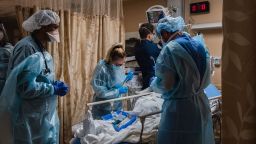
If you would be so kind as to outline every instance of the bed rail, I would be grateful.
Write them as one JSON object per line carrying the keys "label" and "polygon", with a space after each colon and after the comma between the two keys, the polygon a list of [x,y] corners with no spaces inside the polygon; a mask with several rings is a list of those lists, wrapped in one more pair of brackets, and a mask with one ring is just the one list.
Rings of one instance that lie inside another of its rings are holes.
{"label": "bed rail", "polygon": [[87,103],[87,106],[90,107],[96,105],[107,103],[109,103],[117,101],[121,101],[131,99],[140,97],[145,96],[151,96],[152,94],[152,92],[148,93],[146,93],[135,95],[129,96],[118,98],[108,100],[100,101],[89,103]]}

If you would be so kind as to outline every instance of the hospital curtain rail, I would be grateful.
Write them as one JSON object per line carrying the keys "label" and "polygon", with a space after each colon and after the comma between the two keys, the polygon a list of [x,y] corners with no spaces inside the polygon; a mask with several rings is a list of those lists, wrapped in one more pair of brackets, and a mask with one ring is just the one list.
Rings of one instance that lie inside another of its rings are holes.
{"label": "hospital curtain rail", "polygon": [[256,9],[255,11],[256,4],[256,0],[223,0],[223,30],[224,34],[223,53],[222,59],[223,63],[222,72],[222,86],[223,109],[222,140],[222,144],[255,144],[256,140],[256,93],[256,36],[255,38],[256,30],[255,26],[256,18]]}
{"label": "hospital curtain rail", "polygon": [[60,43],[48,44],[48,50],[54,58],[56,79],[65,81],[70,87],[70,93],[64,97],[59,98],[58,103],[58,110],[61,128],[60,131],[60,144],[68,144],[72,136],[71,126],[83,120],[86,112],[86,104],[92,101],[93,91],[90,85],[90,79],[97,62],[105,56],[107,51],[113,43],[124,43],[125,34],[124,29],[123,17],[122,0],[84,0],[78,1],[62,0],[58,1],[50,0],[17,0],[16,13],[20,31],[23,37],[29,34],[22,29],[22,22],[25,20],[37,10],[42,9],[51,9],[57,12],[61,19],[59,28],[61,41]]}

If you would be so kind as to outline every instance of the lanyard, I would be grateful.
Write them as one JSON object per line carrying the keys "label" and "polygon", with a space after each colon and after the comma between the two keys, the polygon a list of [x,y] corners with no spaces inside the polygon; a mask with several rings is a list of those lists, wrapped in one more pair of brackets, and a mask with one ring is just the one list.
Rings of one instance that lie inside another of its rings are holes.
{"label": "lanyard", "polygon": [[44,49],[44,48],[41,42],[36,38],[34,33],[31,34],[31,35],[33,39],[39,48],[39,49],[42,54],[44,59],[45,67],[44,74],[50,73],[51,72],[49,68],[48,67],[44,52],[43,53]]}

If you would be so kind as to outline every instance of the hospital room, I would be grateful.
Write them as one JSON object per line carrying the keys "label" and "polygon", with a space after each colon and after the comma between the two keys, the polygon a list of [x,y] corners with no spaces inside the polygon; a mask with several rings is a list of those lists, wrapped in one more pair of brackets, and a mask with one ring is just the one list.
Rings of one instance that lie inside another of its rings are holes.
{"label": "hospital room", "polygon": [[252,0],[84,0],[0,0],[0,144],[255,144],[256,140],[256,76],[256,47],[255,33],[256,1]]}

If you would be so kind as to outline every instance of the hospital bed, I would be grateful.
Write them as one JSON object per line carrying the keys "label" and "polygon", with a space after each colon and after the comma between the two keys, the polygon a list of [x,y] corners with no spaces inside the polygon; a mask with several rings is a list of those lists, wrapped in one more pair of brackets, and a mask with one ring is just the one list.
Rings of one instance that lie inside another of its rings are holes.
{"label": "hospital bed", "polygon": [[221,92],[214,86],[216,85],[211,84],[204,90],[209,100],[212,116],[213,126],[215,138],[215,142],[216,144],[220,144],[221,142],[221,134],[222,112],[221,105],[222,107],[222,97]]}
{"label": "hospital bed", "polygon": [[221,96],[216,96],[218,97],[211,98],[209,99],[211,104],[212,116],[213,126],[215,138],[215,142],[216,144],[220,144],[221,142],[221,128],[222,118],[221,120],[222,116],[222,109],[221,111],[222,100]]}
{"label": "hospital bed", "polygon": [[[94,143],[100,144],[128,142],[129,143],[138,143],[138,142],[142,143],[146,142],[147,143],[156,143],[156,138],[158,127],[160,121],[160,117],[161,109],[163,101],[160,95],[155,93],[149,92],[151,93],[146,93],[129,96],[120,98],[103,101],[91,103],[86,104],[90,109],[93,105],[97,105],[105,103],[112,103],[116,101],[130,101],[136,99],[137,101],[134,108],[130,113],[138,116],[136,121],[130,126],[123,130],[119,132],[114,131],[111,124],[109,125],[106,121],[102,120],[93,120],[89,111],[87,119],[91,120],[86,120],[72,127],[75,137],[79,137],[81,142],[88,143]],[[150,102],[147,105],[144,101]],[[87,130],[91,128],[95,130]],[[94,124],[88,124],[89,122]],[[95,134],[88,134],[93,133]]]}
{"label": "hospital bed", "polygon": [[[104,139],[104,136],[100,136],[99,141],[95,142],[95,144],[116,143],[126,142],[133,143],[149,143],[153,144],[156,143],[158,127],[160,121],[161,105],[163,101],[160,97],[160,95],[155,93],[149,92],[151,93],[146,93],[129,96],[115,99],[97,102],[86,104],[89,108],[95,105],[106,103],[112,103],[115,101],[131,101],[136,100],[136,101],[132,109],[136,111],[136,103],[137,103],[144,99],[147,101],[153,100],[159,101],[160,104],[157,109],[145,112],[137,113],[138,117],[137,121],[131,126],[126,129],[131,133],[125,133],[126,130],[115,133],[112,129],[111,135],[118,135],[115,137],[108,136],[111,138],[109,139]],[[215,133],[219,139],[221,133],[219,128],[221,125],[221,95],[214,85],[209,85],[205,90],[206,95],[208,96],[212,113],[213,120]],[[88,123],[85,127],[85,122],[84,122],[77,125],[73,126],[73,132],[75,136],[80,138],[85,139],[85,135],[84,132],[81,136],[81,128],[88,129]],[[101,125],[105,125],[103,120],[91,120]],[[149,123],[153,123],[156,125],[149,126]],[[145,107],[146,110],[150,108]],[[110,125],[106,127],[111,127]],[[219,140],[217,138],[216,142]],[[139,104],[141,108],[141,104]],[[142,108],[143,110],[143,105]]]}

